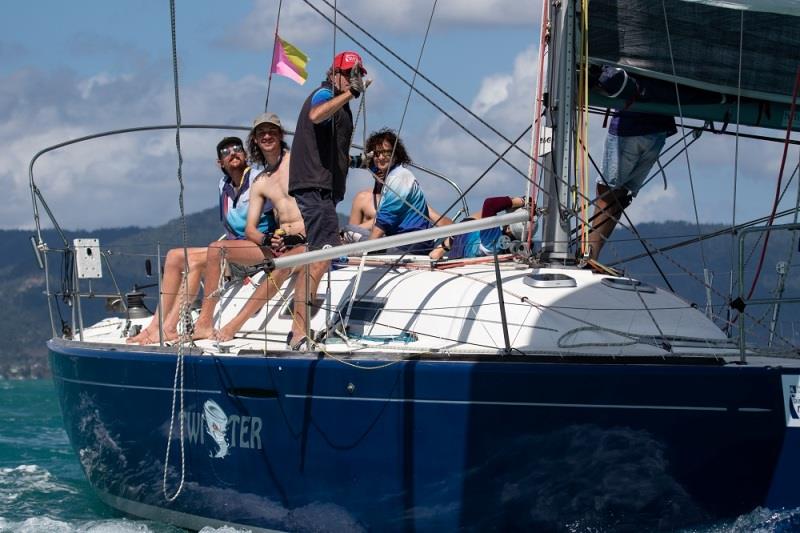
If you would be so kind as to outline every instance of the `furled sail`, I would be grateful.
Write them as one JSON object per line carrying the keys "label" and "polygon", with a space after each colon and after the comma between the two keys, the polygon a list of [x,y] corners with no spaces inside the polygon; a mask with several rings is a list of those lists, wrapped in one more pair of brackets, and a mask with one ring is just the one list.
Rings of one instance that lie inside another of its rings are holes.
{"label": "furled sail", "polygon": [[[687,110],[689,115],[720,121],[731,106],[735,106],[736,95],[741,95],[748,110],[740,122],[776,128],[785,128],[788,105],[791,101],[797,69],[800,64],[800,2],[783,0],[591,0],[590,5],[589,28],[589,55],[592,63],[615,65],[656,88],[651,94],[667,94],[670,87],[673,101],[676,83],[687,91],[687,101],[681,96],[681,103],[691,104],[692,90],[719,95],[715,98],[708,95],[696,103],[705,104],[716,99],[719,104],[716,111],[708,110],[709,116],[700,108]],[[675,104],[667,99],[660,102],[654,99],[649,103]],[[660,81],[662,86],[665,91],[657,91]],[[601,98],[598,104],[605,105]]]}

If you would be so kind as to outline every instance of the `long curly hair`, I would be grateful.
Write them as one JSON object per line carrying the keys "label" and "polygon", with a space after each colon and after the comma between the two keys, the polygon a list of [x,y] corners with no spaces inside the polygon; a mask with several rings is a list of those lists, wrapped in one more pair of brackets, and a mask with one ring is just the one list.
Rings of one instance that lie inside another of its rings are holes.
{"label": "long curly hair", "polygon": [[[247,138],[247,151],[251,165],[258,165],[266,168],[267,164],[266,160],[255,139],[255,129],[252,129]],[[288,144],[284,141],[284,134],[282,129],[281,146],[281,150],[288,150],[289,148]]]}
{"label": "long curly hair", "polygon": [[400,140],[395,131],[388,128],[384,128],[375,132],[371,133],[366,143],[366,153],[374,152],[380,148],[384,141],[388,142],[394,149],[394,166],[399,165],[409,165],[412,161],[408,154],[403,142]]}

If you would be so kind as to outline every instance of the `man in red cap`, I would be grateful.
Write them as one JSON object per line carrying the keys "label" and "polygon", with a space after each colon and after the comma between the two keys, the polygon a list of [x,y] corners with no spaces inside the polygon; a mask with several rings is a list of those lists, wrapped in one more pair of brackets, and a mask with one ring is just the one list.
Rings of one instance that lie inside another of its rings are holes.
{"label": "man in red cap", "polygon": [[[359,97],[369,84],[369,80],[364,81],[362,77],[366,73],[360,56],[356,52],[345,51],[336,55],[324,81],[304,102],[297,121],[289,172],[289,194],[294,196],[304,220],[309,249],[313,250],[341,244],[335,205],[344,198],[346,178],[350,162],[349,151],[354,126],[349,101]],[[329,266],[330,261],[309,264],[309,283],[302,272],[297,276],[293,326],[287,342],[292,349],[301,349],[309,344],[306,334],[307,327],[306,296],[313,301],[320,279]]]}

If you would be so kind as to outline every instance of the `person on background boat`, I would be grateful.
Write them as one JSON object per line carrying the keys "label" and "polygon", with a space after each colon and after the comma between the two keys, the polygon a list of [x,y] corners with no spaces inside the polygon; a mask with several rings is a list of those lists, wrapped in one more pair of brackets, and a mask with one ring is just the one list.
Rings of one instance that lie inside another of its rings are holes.
{"label": "person on background boat", "polygon": [[[402,234],[433,227],[435,219],[431,221],[431,211],[417,179],[408,167],[411,160],[404,145],[395,132],[389,129],[383,129],[371,134],[366,143],[367,153],[372,153],[372,164],[370,168],[377,181],[383,183],[382,194],[369,237],[371,239]],[[433,248],[433,240],[391,248],[390,253],[428,254]]]}
{"label": "person on background boat", "polygon": [[[431,259],[438,260],[446,255],[448,259],[453,259],[479,257],[490,255],[502,251],[502,243],[501,238],[504,234],[513,240],[522,240],[527,223],[521,222],[501,227],[496,227],[454,236],[446,238],[429,253]],[[488,198],[484,201],[481,212],[472,214],[465,220],[472,220],[494,216],[503,211],[511,211],[525,207],[526,201],[525,197],[514,197],[502,196]]]}
{"label": "person on background boat", "polygon": [[[668,137],[678,132],[672,116],[627,111],[623,109],[615,112],[610,124],[605,145],[602,174],[596,180],[596,199],[591,231],[589,235],[590,259],[597,260],[602,249],[623,212],[636,196],[647,178]],[[631,102],[636,93],[635,82],[623,70],[604,66],[597,82],[609,95],[627,94],[632,90]]]}
{"label": "person on background boat", "polygon": [[[224,243],[245,239],[245,223],[249,197],[249,189],[253,172],[247,164],[247,158],[241,139],[237,137],[225,137],[216,145],[217,164],[224,174],[219,183],[219,200],[220,218],[226,232]],[[157,309],[150,323],[138,334],[127,339],[127,343],[148,344],[159,342],[159,313],[163,313],[163,339],[169,341],[178,337],[177,326],[180,316],[182,298],[177,298],[182,290],[182,277],[184,273],[184,248],[176,248],[168,251],[163,270],[161,307]],[[199,284],[206,270],[208,247],[193,247],[187,249],[188,269],[187,276],[188,294],[190,301],[195,298],[199,290]],[[262,215],[262,227],[267,228],[275,225],[271,205],[265,205]]]}
{"label": "person on background boat", "polygon": [[[295,198],[305,223],[309,249],[314,250],[341,244],[336,204],[344,198],[346,178],[350,164],[349,152],[354,126],[349,102],[362,94],[371,81],[362,79],[366,72],[360,55],[352,51],[345,51],[336,55],[324,81],[306,99],[299,113],[293,144],[293,155],[289,169],[289,194]],[[330,260],[308,264],[309,276],[299,274],[295,291],[294,321],[287,342],[291,349],[301,349],[309,345],[307,337],[306,295],[313,301],[320,279],[329,266]]]}
{"label": "person on background boat", "polygon": [[[237,230],[242,237],[236,240],[218,241],[211,243],[208,247],[204,280],[205,295],[199,316],[194,326],[193,339],[207,338],[213,335],[213,319],[214,309],[219,299],[219,282],[222,271],[222,258],[226,259],[231,264],[248,267],[263,263],[265,259],[276,255],[272,248],[281,246],[280,238],[273,241],[262,236],[272,235],[278,227],[273,212],[276,207],[271,200],[266,200],[259,194],[254,195],[260,207],[251,220],[250,200],[254,198],[253,184],[264,175],[277,176],[287,173],[289,165],[288,147],[283,141],[282,127],[279,117],[272,113],[263,113],[255,118],[248,140],[255,169],[259,169],[258,177],[251,179],[252,183],[248,191],[248,200],[243,214],[239,211],[237,221]],[[247,226],[250,224],[254,225],[261,237],[258,243],[248,239]],[[295,221],[287,227],[300,228],[297,232],[302,232],[302,222]],[[283,203],[281,206],[285,213],[287,209]]]}
{"label": "person on background boat", "polygon": [[[306,243],[304,222],[294,198],[288,194],[289,165],[291,156],[288,145],[283,141],[285,133],[277,115],[264,113],[256,121],[253,133],[248,140],[248,149],[252,155],[251,160],[259,163],[266,169],[254,179],[250,189],[250,197],[246,228],[245,232],[249,240],[264,247],[270,247],[275,255],[289,255],[302,252]],[[218,341],[226,341],[232,339],[248,319],[258,312],[268,300],[272,298],[291,273],[291,269],[279,269],[266,276],[236,316],[211,336]],[[273,205],[279,228],[275,233],[266,233],[259,229],[258,225],[263,205]],[[276,141],[280,143],[282,152],[277,164],[271,166],[267,159]]]}

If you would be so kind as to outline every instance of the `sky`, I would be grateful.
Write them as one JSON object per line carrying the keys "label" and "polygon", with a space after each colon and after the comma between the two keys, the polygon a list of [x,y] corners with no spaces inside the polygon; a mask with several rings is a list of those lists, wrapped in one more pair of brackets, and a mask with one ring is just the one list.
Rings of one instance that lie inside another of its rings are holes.
{"label": "sky", "polygon": [[[387,126],[399,131],[414,162],[445,175],[465,190],[485,174],[468,195],[469,210],[478,210],[485,196],[525,194],[525,180],[505,162],[493,166],[496,157],[485,145],[502,152],[530,126],[534,111],[541,3],[537,0],[393,0],[338,0],[340,32],[323,15],[333,18],[333,0],[234,0],[228,1],[176,0],[176,24],[181,123],[248,127],[264,108],[269,85],[269,110],[280,114],[286,129],[293,130],[302,101],[320,82],[335,50],[353,49],[361,53],[372,82],[357,118],[355,141],[360,144],[368,133]],[[0,25],[0,184],[5,192],[0,229],[33,227],[28,167],[35,153],[54,144],[104,131],[176,123],[169,0],[101,1],[32,0],[6,4]],[[34,168],[35,181],[62,228],[74,229],[161,224],[179,215],[178,161],[175,130],[111,136],[61,148],[40,156]],[[628,210],[633,222],[680,220],[729,223],[733,218],[735,188],[737,222],[765,215],[772,205],[783,146],[740,139],[736,161],[734,138],[705,134],[667,168],[667,189],[659,178],[645,187]],[[216,205],[219,174],[214,150],[217,140],[236,131],[183,129],[180,134],[187,214]],[[308,82],[302,86],[276,75],[268,85],[268,71],[277,20],[281,36],[310,55]],[[431,204],[440,212],[455,203],[454,189],[425,172],[416,173]],[[371,186],[371,178],[364,172],[350,173],[347,196],[338,209],[346,214],[355,193]],[[600,161],[605,133],[600,118],[593,118],[589,134],[592,156]],[[525,175],[531,138],[526,133],[508,159]],[[428,100],[408,91],[414,73],[384,47],[418,69],[444,92],[418,77],[413,84]],[[794,205],[798,191],[794,179],[781,206]],[[797,164],[797,150],[789,153],[784,185]],[[499,135],[480,123],[450,98],[488,123]],[[344,14],[368,32],[371,38],[344,18]],[[778,138],[784,133],[758,131]]]}

